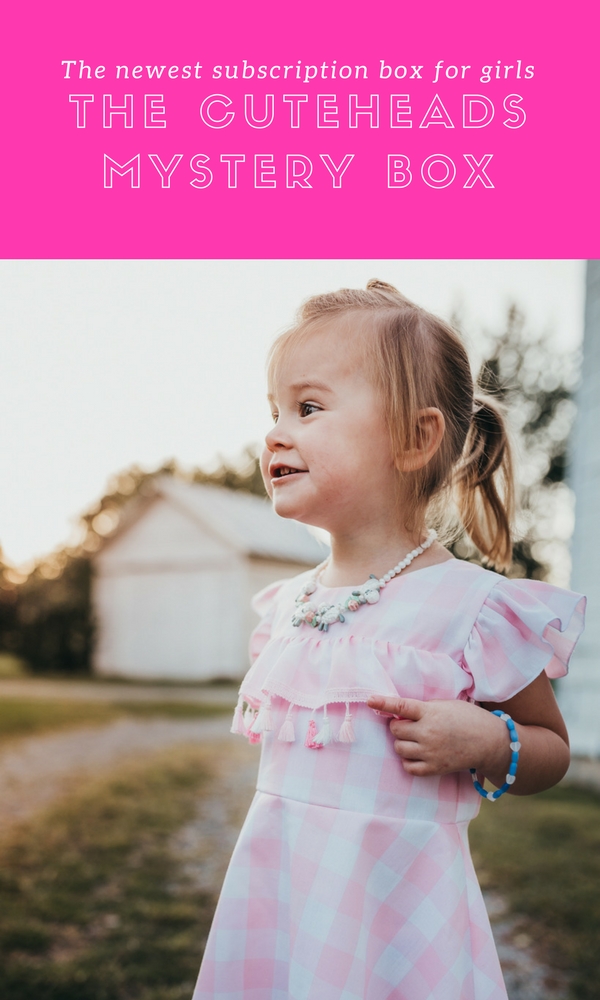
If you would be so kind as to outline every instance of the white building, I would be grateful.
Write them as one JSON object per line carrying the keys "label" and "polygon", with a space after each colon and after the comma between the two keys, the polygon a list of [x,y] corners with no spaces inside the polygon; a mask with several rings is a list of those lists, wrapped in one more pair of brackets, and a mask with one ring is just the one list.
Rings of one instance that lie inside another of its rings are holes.
{"label": "white building", "polygon": [[108,540],[95,558],[93,604],[98,633],[93,668],[98,674],[139,679],[192,680],[242,676],[248,665],[248,637],[257,620],[249,605],[251,595],[274,580],[292,576],[322,561],[328,550],[304,525],[277,517],[269,502],[246,493],[207,485],[187,484],[165,477],[155,481],[153,496],[133,501],[117,532]]}
{"label": "white building", "polygon": [[578,411],[574,436],[570,480],[576,495],[576,515],[572,551],[573,565],[571,583],[573,590],[586,594],[588,599],[585,631],[573,656],[569,678],[559,684],[559,700],[569,731],[573,753],[580,755],[600,756],[600,532],[599,524],[600,508],[600,260],[588,261],[587,273],[583,369],[581,386],[578,395]]}

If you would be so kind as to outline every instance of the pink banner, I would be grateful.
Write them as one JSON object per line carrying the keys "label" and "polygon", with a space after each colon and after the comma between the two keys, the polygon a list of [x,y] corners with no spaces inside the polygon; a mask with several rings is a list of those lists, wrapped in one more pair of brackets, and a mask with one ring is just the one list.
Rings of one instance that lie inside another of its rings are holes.
{"label": "pink banner", "polygon": [[63,0],[57,4],[15,5],[5,17],[3,58],[2,256],[7,257],[599,257],[597,133],[597,7],[577,0],[557,14],[546,3],[506,0],[501,5],[385,2],[369,5],[318,2],[211,5],[184,0],[90,5]]}

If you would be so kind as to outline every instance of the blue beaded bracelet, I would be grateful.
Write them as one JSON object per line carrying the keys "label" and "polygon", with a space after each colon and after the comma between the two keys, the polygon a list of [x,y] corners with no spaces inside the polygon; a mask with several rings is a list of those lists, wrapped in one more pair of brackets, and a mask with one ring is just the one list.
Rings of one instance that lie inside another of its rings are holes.
{"label": "blue beaded bracelet", "polygon": [[484,798],[490,801],[495,801],[508,790],[515,781],[521,746],[515,725],[512,719],[508,714],[498,710],[494,710],[491,714],[496,715],[505,722],[509,731],[511,755],[511,761],[508,774],[506,776],[505,783],[498,789],[492,792],[486,791],[477,778],[477,770],[471,767],[470,771],[474,786],[478,793]]}

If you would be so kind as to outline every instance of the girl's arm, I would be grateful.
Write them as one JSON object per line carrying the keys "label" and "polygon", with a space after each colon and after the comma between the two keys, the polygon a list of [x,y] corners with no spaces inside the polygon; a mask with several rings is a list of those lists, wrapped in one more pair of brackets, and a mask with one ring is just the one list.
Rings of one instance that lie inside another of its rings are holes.
{"label": "girl's arm", "polygon": [[490,711],[500,709],[510,714],[516,724],[521,748],[516,780],[510,790],[513,794],[524,795],[541,791],[554,785],[565,775],[570,759],[568,735],[548,677],[543,673],[521,692],[503,703],[487,703],[481,706],[462,701],[424,701],[382,696],[370,696],[368,703],[371,708],[403,717],[390,721],[390,729],[395,738],[394,750],[401,757],[405,771],[416,776],[438,775],[474,767],[498,788],[503,784],[510,764],[509,734],[505,723]]}

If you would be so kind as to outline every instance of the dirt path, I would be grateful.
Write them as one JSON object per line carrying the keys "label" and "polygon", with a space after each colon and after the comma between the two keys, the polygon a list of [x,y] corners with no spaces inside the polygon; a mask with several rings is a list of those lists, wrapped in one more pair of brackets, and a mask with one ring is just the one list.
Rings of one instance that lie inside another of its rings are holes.
{"label": "dirt path", "polygon": [[119,719],[103,727],[87,727],[22,738],[13,742],[0,753],[0,829],[5,829],[7,824],[24,819],[83,782],[88,777],[115,766],[128,757],[144,754],[179,743],[223,739],[229,731],[230,719],[226,717],[205,720],[133,719]]}
{"label": "dirt path", "polygon": [[200,798],[195,816],[172,839],[171,848],[174,854],[181,862],[183,875],[191,880],[197,889],[215,895],[219,893],[228,863],[241,827],[255,792],[259,754],[257,748],[238,738],[220,744],[214,763],[217,780],[211,785],[211,790]]}
{"label": "dirt path", "polygon": [[531,939],[526,932],[526,921],[517,915],[509,913],[504,899],[496,893],[483,892],[484,898],[490,919],[508,994],[509,1000],[568,1000],[568,982],[564,974],[548,967],[536,956]]}

